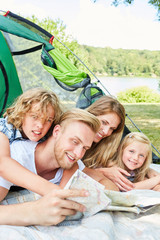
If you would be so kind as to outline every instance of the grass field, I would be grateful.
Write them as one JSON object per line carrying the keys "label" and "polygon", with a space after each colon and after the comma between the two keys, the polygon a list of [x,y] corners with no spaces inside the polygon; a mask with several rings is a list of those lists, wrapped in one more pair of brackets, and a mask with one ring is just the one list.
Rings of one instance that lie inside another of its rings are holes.
{"label": "grass field", "polygon": [[[123,104],[128,115],[136,125],[143,133],[147,135],[152,143],[160,153],[160,103],[156,104],[150,104],[146,103],[140,104],[135,103],[137,104]],[[131,131],[137,131],[137,130],[131,122],[127,116],[126,118],[126,125],[129,129]],[[154,149],[153,148],[153,152],[160,157]]]}

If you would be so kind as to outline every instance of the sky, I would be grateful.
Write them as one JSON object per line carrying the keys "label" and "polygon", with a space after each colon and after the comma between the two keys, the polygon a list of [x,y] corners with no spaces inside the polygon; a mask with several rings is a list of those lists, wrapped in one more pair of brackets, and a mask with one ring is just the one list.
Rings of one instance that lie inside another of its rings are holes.
{"label": "sky", "polygon": [[137,49],[160,50],[160,21],[157,21],[157,10],[152,6],[148,4],[148,0],[134,0],[134,4],[130,6],[121,5],[117,7],[111,6],[111,0],[97,0],[95,4],[92,0],[20,0],[3,0],[0,5],[0,10],[6,11],[9,10],[14,13],[19,14],[25,17],[35,15],[37,18],[42,19],[48,17],[54,20],[58,19],[58,18],[62,20],[66,26],[67,33],[70,34],[81,44],[98,47],[110,47],[115,49],[119,48],[126,49]]}

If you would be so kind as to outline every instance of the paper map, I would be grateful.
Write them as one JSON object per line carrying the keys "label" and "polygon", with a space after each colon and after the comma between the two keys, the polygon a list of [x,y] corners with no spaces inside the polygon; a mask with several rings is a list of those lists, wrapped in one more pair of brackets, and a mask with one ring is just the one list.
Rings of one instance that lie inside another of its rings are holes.
{"label": "paper map", "polygon": [[87,217],[92,215],[104,209],[109,205],[111,201],[106,195],[104,192],[104,185],[101,184],[96,181],[92,178],[87,175],[78,169],[71,178],[65,187],[65,189],[70,189],[74,188],[79,189],[84,189],[88,190],[89,194],[89,196],[87,197],[78,197],[70,198],[68,199],[76,201],[82,204],[86,207],[86,211],[82,214]]}

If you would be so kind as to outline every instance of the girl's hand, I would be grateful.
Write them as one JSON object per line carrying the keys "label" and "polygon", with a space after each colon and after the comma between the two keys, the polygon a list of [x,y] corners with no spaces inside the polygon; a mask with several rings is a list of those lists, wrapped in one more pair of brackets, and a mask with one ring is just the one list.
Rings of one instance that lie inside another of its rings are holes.
{"label": "girl's hand", "polygon": [[157,185],[151,190],[158,191],[160,192],[160,184]]}
{"label": "girl's hand", "polygon": [[100,168],[96,169],[98,170],[104,174],[104,176],[108,178],[112,181],[118,186],[119,190],[124,191],[128,191],[133,189],[134,188],[134,184],[125,177],[126,176],[130,176],[130,174],[128,172],[121,168],[117,167],[111,167],[107,168]]}
{"label": "girl's hand", "polygon": [[160,173],[151,168],[149,168],[147,175],[148,178],[150,178],[154,177],[158,175],[160,175]]}
{"label": "girl's hand", "polygon": [[159,185],[160,183],[160,175],[159,174],[154,177],[149,179],[155,179],[156,182],[157,180],[157,185]]}

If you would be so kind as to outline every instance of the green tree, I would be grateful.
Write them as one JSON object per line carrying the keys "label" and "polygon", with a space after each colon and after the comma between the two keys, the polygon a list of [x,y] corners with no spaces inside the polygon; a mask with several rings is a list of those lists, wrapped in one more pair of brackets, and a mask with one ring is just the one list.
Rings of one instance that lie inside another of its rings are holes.
{"label": "green tree", "polygon": [[138,50],[115,49],[110,48],[106,48],[94,47],[84,46],[84,47],[88,53],[88,55],[89,61],[93,68],[94,73],[99,73],[104,75],[115,76],[140,76],[149,77],[151,76],[156,77],[160,77],[159,73],[160,67],[159,63],[160,61],[160,51]]}

